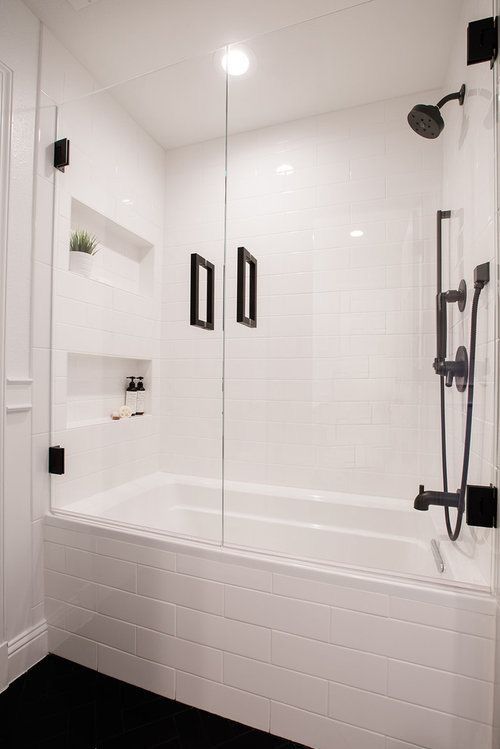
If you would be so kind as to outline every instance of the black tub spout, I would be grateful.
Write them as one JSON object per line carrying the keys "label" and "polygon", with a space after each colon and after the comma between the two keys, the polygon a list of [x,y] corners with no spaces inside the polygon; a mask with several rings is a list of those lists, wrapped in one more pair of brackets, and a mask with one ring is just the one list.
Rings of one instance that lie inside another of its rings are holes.
{"label": "black tub spout", "polygon": [[453,507],[458,508],[459,502],[459,493],[458,491],[454,493],[441,491],[425,491],[423,485],[420,485],[419,492],[414,501],[414,509],[423,511],[427,511],[430,505],[434,505],[448,507]]}

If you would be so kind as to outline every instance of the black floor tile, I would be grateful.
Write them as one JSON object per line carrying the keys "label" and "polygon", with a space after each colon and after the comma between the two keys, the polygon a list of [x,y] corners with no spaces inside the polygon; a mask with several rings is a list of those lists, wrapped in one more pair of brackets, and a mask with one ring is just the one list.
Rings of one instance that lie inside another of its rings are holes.
{"label": "black floor tile", "polygon": [[308,749],[299,745],[218,716],[196,709],[106,676],[63,659],[50,655],[13,683],[0,697],[0,746],[4,749],[109,749]]}

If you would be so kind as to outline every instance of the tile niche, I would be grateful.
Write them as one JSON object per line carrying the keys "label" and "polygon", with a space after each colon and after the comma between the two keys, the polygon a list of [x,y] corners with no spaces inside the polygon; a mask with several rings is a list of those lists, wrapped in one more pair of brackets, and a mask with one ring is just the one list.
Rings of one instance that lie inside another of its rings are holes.
{"label": "tile niche", "polygon": [[152,244],[72,197],[71,204],[71,231],[84,229],[97,238],[99,242],[99,250],[94,257],[92,279],[126,291],[144,296],[151,296],[153,292],[154,268],[154,248]]}

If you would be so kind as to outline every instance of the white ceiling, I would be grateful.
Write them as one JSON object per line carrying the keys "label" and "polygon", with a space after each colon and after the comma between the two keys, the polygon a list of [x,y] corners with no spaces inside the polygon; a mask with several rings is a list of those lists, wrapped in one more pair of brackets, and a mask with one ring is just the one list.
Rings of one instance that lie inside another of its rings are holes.
{"label": "white ceiling", "polygon": [[[250,0],[141,0],[99,0],[77,12],[69,3],[81,4],[88,0],[24,0],[103,85],[170,63],[170,67],[114,87],[113,95],[150,134],[167,149],[223,135],[225,119],[225,80],[218,55],[211,52],[225,43],[246,38],[244,44],[253,62],[247,76],[229,78],[229,126],[233,133],[320,113],[443,86],[457,18],[457,0]],[[284,25],[333,10],[339,12],[295,25]]]}
{"label": "white ceiling", "polygon": [[350,6],[365,3],[371,0],[90,0],[24,0],[26,4],[54,33],[59,40],[76,56],[103,86],[126,80],[135,75],[160,68],[178,61],[207,53],[224,45]]}

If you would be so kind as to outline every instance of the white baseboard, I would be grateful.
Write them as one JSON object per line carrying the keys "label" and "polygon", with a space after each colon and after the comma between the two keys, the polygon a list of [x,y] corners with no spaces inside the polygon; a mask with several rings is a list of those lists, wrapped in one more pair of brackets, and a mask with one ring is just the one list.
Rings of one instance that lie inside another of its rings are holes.
{"label": "white baseboard", "polygon": [[7,685],[11,683],[39,661],[43,659],[48,653],[47,634],[47,622],[43,620],[23,632],[7,644]]}
{"label": "white baseboard", "polygon": [[8,644],[9,643],[5,642],[0,645],[0,692],[7,688],[8,684]]}

